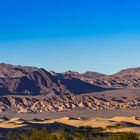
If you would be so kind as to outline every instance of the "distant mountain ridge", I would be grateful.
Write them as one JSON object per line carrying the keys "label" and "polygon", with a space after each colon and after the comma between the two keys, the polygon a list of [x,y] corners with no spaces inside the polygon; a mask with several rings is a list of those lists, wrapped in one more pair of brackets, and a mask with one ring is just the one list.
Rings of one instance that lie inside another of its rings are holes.
{"label": "distant mountain ridge", "polygon": [[47,72],[47,71],[41,68],[32,67],[28,66],[16,66],[8,64],[1,63],[0,66],[0,94],[4,94],[4,95],[8,94],[31,95],[39,95],[56,94],[60,95],[61,94],[77,94],[95,92],[101,91],[105,90],[109,88],[140,88],[140,68],[134,68],[123,70],[113,75],[108,75],[102,74],[95,72],[86,72],[81,74],[77,72],[68,71],[64,73]]}
{"label": "distant mountain ridge", "polygon": [[140,88],[140,68],[128,68],[130,69],[126,69],[121,71],[117,73],[112,75],[108,75],[102,74],[95,72],[86,72],[81,74],[79,73],[75,74],[75,72],[73,72],[67,73],[67,72],[62,74],[65,78],[65,76],[68,77],[73,77],[84,81],[85,82],[89,83],[93,85],[96,85],[100,87],[107,88]]}
{"label": "distant mountain ridge", "polygon": [[140,68],[134,68],[123,70],[113,75],[108,75],[102,74],[95,72],[90,72],[81,73],[69,71],[62,73],[57,73],[53,71],[49,72],[44,69],[40,68],[33,67],[27,66],[16,66],[2,63],[0,66],[0,112],[6,111],[10,111],[14,108],[16,112],[21,113],[31,112],[32,113],[37,113],[47,111],[65,111],[72,110],[78,108],[97,110],[108,109],[106,110],[115,109],[139,109],[140,100],[139,96],[140,82]]}
{"label": "distant mountain ridge", "polygon": [[[38,93],[45,94],[51,93],[62,94],[67,93],[69,94],[73,92],[70,88],[69,90],[68,85],[77,91],[75,87],[73,86],[76,84],[78,89],[79,88],[84,89],[90,89],[87,92],[93,92],[95,87],[95,91],[99,91],[104,90],[101,88],[139,88],[140,86],[140,68],[134,68],[123,70],[113,75],[106,75],[94,72],[86,72],[82,74],[81,74],[77,72],[68,71],[64,73],[50,73],[43,69],[41,69],[34,67],[20,66],[16,66],[8,64],[1,63],[0,66],[0,92],[7,93],[16,93],[14,94],[21,93],[35,95],[40,94]],[[83,91],[84,92],[86,92],[86,91],[87,90]],[[82,91],[78,92],[82,93]],[[74,83],[71,82],[76,82]]]}
{"label": "distant mountain ridge", "polygon": [[15,66],[7,64],[2,63],[1,65],[0,63],[0,94],[3,95],[10,95],[14,94],[19,95],[41,95],[54,94],[58,95],[63,94],[74,94],[87,93],[96,91],[100,91],[105,90],[101,87],[99,87],[95,85],[90,85],[92,84],[83,81],[79,79],[77,79],[73,77],[72,79],[63,77],[63,79],[61,76],[60,80],[57,76],[58,75],[53,75],[45,70],[41,68],[30,67],[20,66]]}

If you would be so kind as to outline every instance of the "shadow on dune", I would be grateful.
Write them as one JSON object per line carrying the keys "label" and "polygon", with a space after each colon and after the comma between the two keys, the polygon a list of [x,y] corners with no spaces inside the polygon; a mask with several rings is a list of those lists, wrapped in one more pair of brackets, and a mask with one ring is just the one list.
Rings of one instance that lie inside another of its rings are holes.
{"label": "shadow on dune", "polygon": [[56,123],[44,124],[38,124],[40,123],[36,124],[30,123],[27,122],[27,124],[26,122],[27,126],[25,126],[18,128],[0,128],[0,133],[4,135],[5,135],[10,131],[24,133],[32,131],[32,129],[37,128],[35,129],[42,130],[40,129],[45,128],[49,131],[55,131],[60,130],[64,128],[65,129],[67,129],[72,130],[77,128],[72,126],[71,126],[60,123],[54,122]]}
{"label": "shadow on dune", "polygon": [[28,125],[26,126],[24,126],[20,128],[0,128],[0,140],[9,140],[6,138],[9,131],[10,133],[11,131],[18,134],[25,134],[25,133],[29,134],[31,133],[33,129],[37,129],[40,130],[44,128],[45,128],[49,131],[54,131],[66,129],[68,130],[72,130],[76,129],[75,127],[59,123],[56,122],[51,124],[34,124],[26,122],[24,123]]}
{"label": "shadow on dune", "polygon": [[75,127],[64,124],[56,122],[55,123],[47,124],[30,124],[31,127],[39,129],[45,128],[50,131],[51,131],[54,130],[52,131],[63,129],[61,128],[70,129],[71,130],[77,128]]}

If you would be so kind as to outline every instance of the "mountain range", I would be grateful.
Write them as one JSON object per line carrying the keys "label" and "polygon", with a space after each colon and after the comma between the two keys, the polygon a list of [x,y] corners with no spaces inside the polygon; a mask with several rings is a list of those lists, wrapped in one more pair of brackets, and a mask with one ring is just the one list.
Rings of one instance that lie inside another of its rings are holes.
{"label": "mountain range", "polygon": [[[0,66],[0,111],[2,112],[14,108],[16,112],[23,113],[27,112],[31,112],[36,113],[46,111],[58,111],[71,110],[75,108],[84,108],[96,110],[105,109],[130,108],[134,109],[139,107],[140,101],[139,94],[138,96],[140,85],[140,68],[132,68],[124,70],[112,75],[108,75],[102,74],[95,72],[90,72],[81,73],[69,71],[63,73],[49,72],[42,68],[39,68],[27,66],[18,66],[7,64],[1,63]],[[133,96],[133,90],[137,91],[137,96],[129,101],[130,89]],[[127,92],[129,96],[123,95],[122,90],[125,94]],[[114,97],[118,93],[122,95]],[[111,94],[110,97],[106,96]],[[114,95],[111,93],[117,93]]]}

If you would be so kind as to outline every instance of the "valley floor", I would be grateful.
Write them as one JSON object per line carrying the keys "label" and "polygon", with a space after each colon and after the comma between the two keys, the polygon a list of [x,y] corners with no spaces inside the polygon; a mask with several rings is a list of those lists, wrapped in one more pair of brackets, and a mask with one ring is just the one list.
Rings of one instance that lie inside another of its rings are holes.
{"label": "valley floor", "polygon": [[47,112],[34,114],[30,113],[26,113],[22,114],[23,113],[17,113],[13,111],[7,111],[0,113],[1,116],[5,116],[9,118],[13,118],[17,117],[25,120],[31,120],[35,118],[42,119],[55,119],[64,117],[68,117],[81,118],[79,117],[86,118],[91,118],[96,117],[105,118],[119,116],[123,116],[134,117],[132,116],[140,117],[140,110],[121,109],[109,110],[104,110],[96,111],[84,109],[75,109],[75,110],[64,112]]}

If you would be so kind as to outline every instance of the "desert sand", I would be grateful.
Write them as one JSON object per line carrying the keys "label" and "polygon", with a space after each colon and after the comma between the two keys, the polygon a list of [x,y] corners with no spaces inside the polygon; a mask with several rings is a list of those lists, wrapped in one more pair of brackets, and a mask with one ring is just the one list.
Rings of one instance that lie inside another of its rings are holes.
{"label": "desert sand", "polygon": [[[48,124],[59,123],[75,127],[85,126],[89,126],[93,128],[99,128],[97,127],[105,128],[103,129],[107,132],[133,132],[140,133],[140,119],[134,116],[130,117],[122,116],[117,116],[119,117],[107,118],[90,118],[88,119],[78,118],[64,117],[56,119],[44,120],[35,119],[31,121],[25,121],[19,118],[14,118],[7,120],[1,119],[0,122],[0,128],[6,128],[11,129],[16,128],[20,128],[28,126],[29,124],[31,125],[35,124],[42,125]],[[115,126],[118,124],[120,124],[119,123],[124,125],[117,127]]]}

